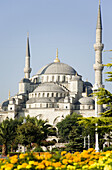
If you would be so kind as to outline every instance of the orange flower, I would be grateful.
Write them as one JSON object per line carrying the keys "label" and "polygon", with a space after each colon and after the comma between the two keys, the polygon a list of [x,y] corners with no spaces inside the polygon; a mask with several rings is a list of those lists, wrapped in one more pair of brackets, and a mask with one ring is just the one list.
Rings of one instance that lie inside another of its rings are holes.
{"label": "orange flower", "polygon": [[67,164],[68,162],[68,160],[67,159],[63,159],[62,162],[63,164]]}
{"label": "orange flower", "polygon": [[39,163],[37,167],[36,165],[36,169],[44,169],[46,167],[41,163]]}
{"label": "orange flower", "polygon": [[61,154],[61,156],[65,155],[67,152],[66,151],[62,151]]}
{"label": "orange flower", "polygon": [[57,163],[52,163],[52,166],[56,167],[54,168],[61,167],[61,163],[59,162],[55,162]]}

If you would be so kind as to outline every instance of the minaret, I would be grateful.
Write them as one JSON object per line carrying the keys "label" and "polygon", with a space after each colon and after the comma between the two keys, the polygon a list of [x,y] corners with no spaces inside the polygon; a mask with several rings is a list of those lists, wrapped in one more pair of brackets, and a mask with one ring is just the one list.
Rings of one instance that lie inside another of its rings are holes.
{"label": "minaret", "polygon": [[[100,0],[99,0],[99,4],[98,15],[97,19],[96,34],[96,43],[94,44],[95,54],[95,65],[94,63],[93,67],[95,71],[95,84],[93,88],[94,91],[97,91],[98,89],[99,88],[102,87],[103,87],[102,80],[102,73],[103,69],[102,58],[102,51],[104,47],[104,44],[102,44],[102,26],[101,11],[101,7]],[[102,112],[102,105],[98,105],[98,109],[97,107],[98,111],[97,110],[98,114]],[[98,88],[96,90],[96,87],[98,87]]]}
{"label": "minaret", "polygon": [[104,45],[102,43],[102,26],[101,13],[101,9],[100,0],[99,1],[99,5],[98,16],[97,20],[96,33],[96,43],[94,44],[95,54],[95,63],[93,67],[94,67],[95,73],[95,84],[99,85],[98,86],[98,87],[102,87],[102,73],[103,69],[102,60],[102,51],[104,47]]}
{"label": "minaret", "polygon": [[29,34],[27,34],[27,40],[26,51],[25,64],[24,72],[25,74],[25,78],[28,78],[26,79],[30,78],[30,74],[32,69],[30,67],[30,53],[29,40]]}

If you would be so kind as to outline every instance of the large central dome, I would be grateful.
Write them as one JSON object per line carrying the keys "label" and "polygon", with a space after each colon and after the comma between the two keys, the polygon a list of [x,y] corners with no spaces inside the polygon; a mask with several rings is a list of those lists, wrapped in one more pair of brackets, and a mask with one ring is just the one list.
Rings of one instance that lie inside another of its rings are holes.
{"label": "large central dome", "polygon": [[70,66],[66,64],[58,62],[57,63],[53,62],[54,63],[51,63],[41,68],[37,73],[38,74],[59,74],[72,75],[76,74],[76,71]]}

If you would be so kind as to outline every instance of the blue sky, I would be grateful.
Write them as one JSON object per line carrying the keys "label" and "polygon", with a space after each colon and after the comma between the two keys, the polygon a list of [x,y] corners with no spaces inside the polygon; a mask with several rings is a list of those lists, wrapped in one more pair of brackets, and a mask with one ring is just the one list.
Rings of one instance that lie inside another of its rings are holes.
{"label": "blue sky", "polygon": [[[84,81],[87,79],[94,84],[94,73],[93,66],[94,62],[95,54],[93,46],[95,42],[96,24],[97,20],[98,6],[98,0],[9,0],[1,0],[0,3],[0,102],[8,98],[9,89],[12,96],[18,92],[18,84],[20,80],[24,77],[24,66],[25,62],[26,42],[27,32],[29,32],[30,39],[31,55],[31,63],[32,71],[31,76],[35,74],[41,67],[51,62],[55,59],[56,51],[57,47],[59,51],[59,57],[61,61],[68,64],[74,68],[82,77]],[[101,0],[101,7],[103,23],[103,42],[105,46],[105,49],[112,49],[112,0]],[[111,62],[112,52],[103,52],[103,63]],[[111,83],[106,83],[104,80],[106,78],[105,74],[103,80],[105,87],[109,90],[111,90]],[[107,70],[105,68],[104,72]]]}

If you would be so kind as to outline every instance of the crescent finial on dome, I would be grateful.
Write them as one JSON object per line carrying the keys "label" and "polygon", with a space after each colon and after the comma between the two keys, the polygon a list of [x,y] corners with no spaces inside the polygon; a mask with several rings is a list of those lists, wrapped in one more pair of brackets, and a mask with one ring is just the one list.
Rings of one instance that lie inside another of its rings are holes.
{"label": "crescent finial on dome", "polygon": [[58,49],[57,47],[56,54],[56,59],[53,61],[56,63],[60,63],[60,61],[58,57]]}

